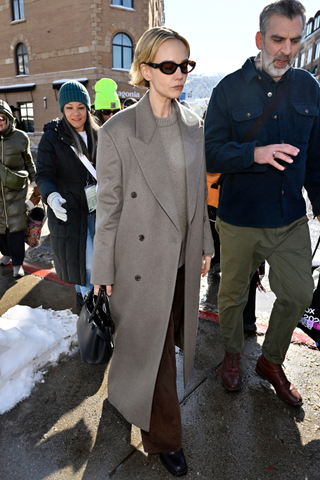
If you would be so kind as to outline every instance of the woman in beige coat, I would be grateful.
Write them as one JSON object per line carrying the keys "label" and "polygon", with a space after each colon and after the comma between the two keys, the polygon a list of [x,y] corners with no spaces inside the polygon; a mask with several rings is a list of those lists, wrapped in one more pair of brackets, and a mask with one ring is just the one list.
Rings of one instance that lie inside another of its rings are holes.
{"label": "woman in beige coat", "polygon": [[105,285],[110,299],[111,313],[116,325],[114,354],[111,362],[108,385],[109,400],[127,420],[141,428],[144,450],[149,453],[158,453],[166,468],[176,477],[187,474],[187,467],[181,444],[181,422],[179,402],[176,389],[175,343],[184,350],[184,381],[187,382],[193,366],[197,330],[200,277],[208,272],[213,251],[212,239],[206,211],[206,179],[202,122],[197,115],[176,101],[180,96],[189,72],[194,68],[195,62],[189,61],[189,43],[176,32],[164,27],[156,27],[147,31],[138,42],[131,70],[132,85],[148,86],[149,90],[139,103],[118,113],[99,130],[97,163],[98,189],[97,218],[92,270],[92,280],[97,294],[100,285]]}

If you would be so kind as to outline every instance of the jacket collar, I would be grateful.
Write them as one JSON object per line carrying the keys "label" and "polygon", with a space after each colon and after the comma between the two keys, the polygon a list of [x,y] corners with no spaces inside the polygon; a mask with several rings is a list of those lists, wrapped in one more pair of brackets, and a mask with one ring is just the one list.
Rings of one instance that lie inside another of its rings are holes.
{"label": "jacket collar", "polygon": [[[255,57],[249,57],[243,65],[241,69],[246,83],[247,83],[248,86],[253,79],[253,78],[262,76],[264,79],[268,81],[268,83],[275,82],[272,78],[268,73],[263,70],[259,71],[256,69],[255,62]],[[282,82],[294,75],[294,69],[291,67],[283,76],[280,80],[279,82]]]}

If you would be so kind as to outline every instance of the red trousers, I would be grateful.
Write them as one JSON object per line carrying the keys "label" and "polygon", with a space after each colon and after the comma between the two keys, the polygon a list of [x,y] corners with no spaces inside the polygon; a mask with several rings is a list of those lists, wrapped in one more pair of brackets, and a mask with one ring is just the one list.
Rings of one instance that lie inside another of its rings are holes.
{"label": "red trousers", "polygon": [[175,338],[183,321],[184,295],[185,270],[183,265],[178,271],[172,308],[165,342],[156,382],[153,400],[149,432],[141,430],[143,445],[146,453],[174,452],[181,450],[181,440],[182,432],[180,408],[176,385],[176,369],[175,346]]}

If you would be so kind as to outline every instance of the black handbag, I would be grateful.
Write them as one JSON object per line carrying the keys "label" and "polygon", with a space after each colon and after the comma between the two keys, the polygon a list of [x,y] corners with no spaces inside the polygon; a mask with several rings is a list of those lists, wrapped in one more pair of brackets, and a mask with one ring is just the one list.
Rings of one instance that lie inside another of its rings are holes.
{"label": "black handbag", "polygon": [[108,363],[112,356],[114,346],[113,343],[113,335],[115,326],[110,314],[109,305],[109,301],[105,290],[100,289],[97,298],[93,293],[93,288],[85,296],[83,305],[77,323],[77,330],[78,340],[81,356],[86,363],[98,365]]}

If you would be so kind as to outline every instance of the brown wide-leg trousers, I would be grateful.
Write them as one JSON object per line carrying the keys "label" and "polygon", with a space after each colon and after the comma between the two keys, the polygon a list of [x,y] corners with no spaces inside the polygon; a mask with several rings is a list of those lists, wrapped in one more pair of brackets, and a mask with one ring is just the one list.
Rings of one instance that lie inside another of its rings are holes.
{"label": "brown wide-leg trousers", "polygon": [[146,453],[174,452],[181,450],[181,442],[182,432],[180,408],[176,385],[175,337],[178,333],[183,318],[184,296],[185,270],[183,265],[178,271],[173,302],[167,333],[155,387],[151,414],[150,427],[150,431],[148,432],[141,430],[143,446]]}

